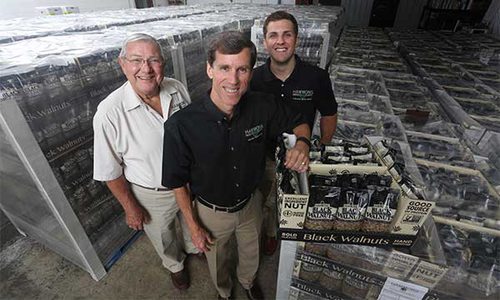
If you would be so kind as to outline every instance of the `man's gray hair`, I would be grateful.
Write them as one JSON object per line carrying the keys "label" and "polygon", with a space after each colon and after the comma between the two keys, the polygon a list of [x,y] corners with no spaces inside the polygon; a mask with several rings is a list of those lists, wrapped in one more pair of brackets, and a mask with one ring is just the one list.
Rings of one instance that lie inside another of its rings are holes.
{"label": "man's gray hair", "polygon": [[132,42],[141,41],[151,43],[157,46],[160,52],[161,58],[164,59],[164,58],[161,46],[157,40],[153,37],[150,35],[143,33],[133,33],[124,40],[119,56],[119,57],[123,57],[122,58],[126,56],[126,49],[128,44]]}

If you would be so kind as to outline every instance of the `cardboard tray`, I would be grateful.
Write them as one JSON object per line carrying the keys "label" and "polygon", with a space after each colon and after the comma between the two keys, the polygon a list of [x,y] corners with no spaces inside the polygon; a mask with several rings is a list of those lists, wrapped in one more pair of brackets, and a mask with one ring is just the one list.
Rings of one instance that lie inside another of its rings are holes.
{"label": "cardboard tray", "polygon": [[[357,232],[326,230],[314,230],[304,229],[304,225],[308,207],[309,195],[285,194],[278,192],[279,237],[284,240],[331,243],[338,243],[368,245],[385,246],[401,246],[408,247],[412,245],[420,228],[429,215],[435,203],[421,200],[411,199],[401,196],[396,213],[390,227],[390,232],[385,233],[371,232]],[[384,166],[363,166],[314,164],[310,165],[311,173],[323,175],[329,175],[346,173],[367,174],[376,173],[382,175],[389,175],[387,168]],[[399,186],[393,181],[391,188],[400,190]]]}

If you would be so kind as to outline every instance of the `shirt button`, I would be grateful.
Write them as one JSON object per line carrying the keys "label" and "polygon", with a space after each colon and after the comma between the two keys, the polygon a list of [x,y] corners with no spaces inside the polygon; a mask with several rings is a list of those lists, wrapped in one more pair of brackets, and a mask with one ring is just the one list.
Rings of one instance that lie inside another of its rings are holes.
{"label": "shirt button", "polygon": [[284,87],[284,84],[281,84],[281,87]]}
{"label": "shirt button", "polygon": [[233,170],[237,170],[237,166],[233,166]]}
{"label": "shirt button", "polygon": [[234,151],[234,147],[230,147],[230,150],[233,151]]}
{"label": "shirt button", "polygon": [[281,94],[281,97],[284,97],[284,94]]}
{"label": "shirt button", "polygon": [[234,185],[237,187],[239,187],[239,184],[237,183]]}
{"label": "shirt button", "polygon": [[217,122],[220,126],[221,122],[221,121],[217,121]]}

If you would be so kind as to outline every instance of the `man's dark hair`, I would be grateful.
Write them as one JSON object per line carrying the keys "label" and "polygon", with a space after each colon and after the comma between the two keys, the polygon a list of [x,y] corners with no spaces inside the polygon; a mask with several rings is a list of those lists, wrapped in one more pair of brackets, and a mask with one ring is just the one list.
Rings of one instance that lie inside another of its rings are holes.
{"label": "man's dark hair", "polygon": [[280,10],[282,11],[276,11],[272,13],[266,18],[263,27],[264,38],[266,36],[267,32],[267,27],[270,22],[278,21],[283,20],[288,20],[292,22],[295,35],[297,36],[298,34],[298,25],[297,21],[293,15],[285,11]]}
{"label": "man's dark hair", "polygon": [[250,65],[251,69],[255,65],[257,53],[256,52],[256,48],[253,42],[244,36],[241,32],[235,31],[226,31],[218,34],[211,40],[208,46],[207,57],[207,61],[211,67],[216,58],[216,53],[217,51],[222,54],[236,54],[240,53],[243,49],[248,48],[250,49],[251,58]]}

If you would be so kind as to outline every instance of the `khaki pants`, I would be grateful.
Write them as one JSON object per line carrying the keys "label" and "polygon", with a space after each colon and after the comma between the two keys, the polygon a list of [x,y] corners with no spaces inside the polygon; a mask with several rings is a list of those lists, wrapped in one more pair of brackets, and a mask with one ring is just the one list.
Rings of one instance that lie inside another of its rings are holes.
{"label": "khaki pants", "polygon": [[263,180],[267,183],[271,182],[271,186],[267,195],[265,195],[264,210],[265,219],[264,220],[264,228],[265,234],[269,237],[277,237],[277,228],[278,224],[277,215],[277,192],[276,169],[276,162],[266,157],[266,166]]}
{"label": "khaki pants", "polygon": [[[150,190],[131,184],[131,188],[134,195],[141,205],[147,210],[151,217],[150,223],[144,225],[144,230],[162,261],[163,266],[171,272],[175,273],[184,269],[183,263],[186,255],[182,248],[185,248],[187,253],[197,253],[198,251],[192,243],[190,233],[179,209],[172,191],[158,191]],[[175,223],[175,218],[178,218],[182,232],[184,244],[178,239]]]}
{"label": "khaki pants", "polygon": [[236,238],[238,257],[237,269],[237,276],[239,281],[245,289],[251,288],[255,279],[259,264],[259,254],[260,234],[262,223],[262,195],[259,190],[256,190],[249,201],[244,208],[239,211],[233,213],[229,213],[213,210],[198,202],[196,204],[199,220],[210,233],[215,240],[209,251],[205,253],[207,258],[210,274],[213,282],[220,296],[225,297],[229,297],[233,286],[230,273],[231,269],[228,265],[229,254],[228,243],[233,233],[235,234]]}

